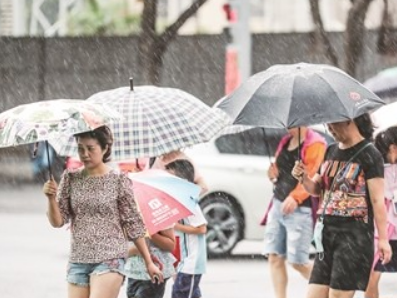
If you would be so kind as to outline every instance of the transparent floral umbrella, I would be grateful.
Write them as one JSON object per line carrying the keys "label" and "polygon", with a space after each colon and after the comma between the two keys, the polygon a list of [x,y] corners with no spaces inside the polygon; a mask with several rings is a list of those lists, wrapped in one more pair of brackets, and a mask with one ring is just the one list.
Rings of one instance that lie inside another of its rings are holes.
{"label": "transparent floral umbrella", "polygon": [[[9,147],[45,141],[47,146],[50,139],[53,144],[59,142],[67,136],[68,137],[74,134],[92,130],[98,127],[121,119],[121,115],[112,109],[91,103],[84,100],[68,99],[53,99],[55,100],[41,101],[20,105],[5,111],[0,114],[0,148],[5,147]],[[49,170],[51,175],[51,168],[49,164]],[[48,160],[50,159],[48,154]]]}

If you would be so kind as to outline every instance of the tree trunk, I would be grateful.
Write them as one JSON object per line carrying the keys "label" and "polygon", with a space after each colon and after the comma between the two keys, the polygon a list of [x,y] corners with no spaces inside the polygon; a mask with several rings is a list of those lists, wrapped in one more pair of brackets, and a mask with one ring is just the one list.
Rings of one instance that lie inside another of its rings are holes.
{"label": "tree trunk", "polygon": [[159,77],[158,70],[156,73],[155,67],[154,54],[156,50],[156,44],[157,40],[156,29],[157,7],[157,0],[153,0],[151,1],[144,1],[143,11],[141,18],[141,31],[139,37],[138,69],[135,72],[139,77],[138,81],[147,84],[157,84],[159,80],[158,75]]}
{"label": "tree trunk", "polygon": [[333,65],[338,66],[338,58],[336,54],[336,52],[329,40],[326,34],[321,16],[319,6],[319,0],[309,0],[313,22],[315,26],[314,34],[315,42],[321,42],[321,45],[327,57]]}
{"label": "tree trunk", "polygon": [[372,0],[352,0],[352,6],[350,10],[349,10],[344,40],[345,58],[346,56],[345,65],[345,69],[347,73],[354,77],[356,74],[356,67],[360,58],[361,58],[363,50],[363,44],[365,29],[365,25],[364,23],[367,11]]}
{"label": "tree trunk", "polygon": [[165,30],[160,36],[156,31],[157,7],[157,0],[144,1],[144,7],[142,15],[141,28],[139,39],[139,51],[138,55],[139,59],[139,68],[137,72],[140,76],[139,81],[142,81],[146,84],[158,85],[160,82],[160,74],[163,63],[163,56],[169,44],[177,35],[178,31],[188,19],[198,11],[198,9],[208,0],[197,0],[181,14],[175,22],[165,29]]}
{"label": "tree trunk", "polygon": [[381,55],[392,54],[396,52],[394,49],[393,44],[393,43],[391,39],[391,30],[392,26],[393,26],[391,17],[388,11],[388,0],[384,0],[384,7],[382,15],[382,20],[378,35],[377,46],[378,53],[383,54]]}

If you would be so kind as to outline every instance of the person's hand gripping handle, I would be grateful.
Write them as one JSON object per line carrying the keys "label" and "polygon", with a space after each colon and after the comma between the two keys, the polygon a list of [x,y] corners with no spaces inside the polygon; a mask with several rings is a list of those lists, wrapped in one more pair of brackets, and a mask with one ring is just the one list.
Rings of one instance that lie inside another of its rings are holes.
{"label": "person's hand gripping handle", "polygon": [[305,166],[302,161],[295,161],[295,164],[293,168],[291,173],[293,177],[299,181],[301,183],[303,183],[303,179],[305,174],[306,174],[306,170]]}
{"label": "person's hand gripping handle", "polygon": [[270,166],[267,173],[269,178],[272,183],[276,183],[278,178],[279,173],[276,164],[272,162],[270,165]]}
{"label": "person's hand gripping handle", "polygon": [[58,186],[53,176],[51,175],[49,180],[43,185],[43,193],[48,197],[46,198],[51,199],[55,198],[57,191]]}

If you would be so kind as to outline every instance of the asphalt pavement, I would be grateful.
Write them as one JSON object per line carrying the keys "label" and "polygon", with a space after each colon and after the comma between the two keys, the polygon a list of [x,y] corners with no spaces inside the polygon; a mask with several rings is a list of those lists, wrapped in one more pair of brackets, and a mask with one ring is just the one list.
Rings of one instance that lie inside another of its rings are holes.
{"label": "asphalt pavement", "polygon": [[[52,228],[47,221],[45,213],[46,207],[46,200],[41,192],[41,185],[29,183],[0,184],[0,298],[22,298],[26,297],[37,298],[58,298],[67,297],[66,290],[65,274],[69,245],[69,232],[65,228],[57,229]],[[204,298],[240,298],[241,296],[249,298],[274,298],[269,270],[267,261],[260,254],[262,242],[244,241],[234,250],[233,255],[227,259],[208,261],[208,272],[203,276],[201,285]],[[289,298],[305,297],[307,282],[296,272],[289,268]],[[396,274],[385,274],[381,281],[381,298],[397,297]],[[170,297],[172,282],[167,283],[166,298]],[[126,298],[124,286],[120,293],[119,298]],[[362,293],[358,293],[356,297],[361,297]]]}

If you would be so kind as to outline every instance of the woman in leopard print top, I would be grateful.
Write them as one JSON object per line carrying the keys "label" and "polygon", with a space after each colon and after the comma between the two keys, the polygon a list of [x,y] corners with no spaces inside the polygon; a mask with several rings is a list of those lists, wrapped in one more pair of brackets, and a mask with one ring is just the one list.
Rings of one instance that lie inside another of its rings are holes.
{"label": "woman in leopard print top", "polygon": [[84,166],[79,169],[71,171],[67,170],[63,173],[59,186],[52,178],[44,184],[43,191],[48,199],[48,217],[52,227],[61,227],[70,222],[71,228],[71,250],[67,276],[69,297],[90,297],[90,293],[100,292],[102,297],[116,298],[118,294],[124,279],[124,266],[128,253],[128,241],[133,241],[144,259],[149,274],[154,282],[157,277],[162,282],[162,274],[159,268],[152,261],[144,238],[146,230],[133,196],[131,181],[123,174],[110,169],[105,163],[109,161],[113,141],[110,129],[105,125],[92,131],[75,135],[79,156]]}

